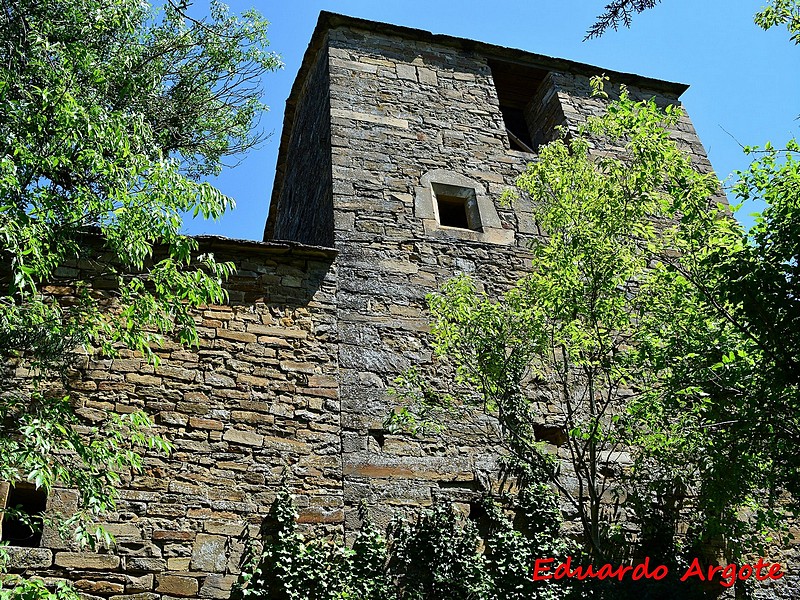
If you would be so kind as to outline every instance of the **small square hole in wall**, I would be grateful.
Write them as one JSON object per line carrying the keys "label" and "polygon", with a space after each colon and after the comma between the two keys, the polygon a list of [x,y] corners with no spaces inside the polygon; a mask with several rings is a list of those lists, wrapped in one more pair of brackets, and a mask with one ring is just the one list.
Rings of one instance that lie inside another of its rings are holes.
{"label": "small square hole in wall", "polygon": [[477,199],[473,188],[443,184],[433,183],[432,186],[435,199],[439,222],[441,226],[481,231],[480,219],[477,209]]}
{"label": "small square hole in wall", "polygon": [[18,483],[13,486],[2,484],[6,489],[7,493],[5,500],[2,504],[3,508],[16,510],[37,522],[38,526],[32,527],[26,521],[11,513],[0,514],[0,541],[5,542],[12,546],[33,547],[39,547],[42,535],[40,516],[45,512],[47,501],[47,492],[42,488],[37,488],[33,485],[22,483]]}

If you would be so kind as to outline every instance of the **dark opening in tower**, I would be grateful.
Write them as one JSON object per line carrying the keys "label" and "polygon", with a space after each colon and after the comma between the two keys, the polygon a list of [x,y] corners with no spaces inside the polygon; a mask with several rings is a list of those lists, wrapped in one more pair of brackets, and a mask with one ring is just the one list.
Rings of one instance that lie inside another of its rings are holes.
{"label": "dark opening in tower", "polygon": [[547,75],[547,71],[521,64],[502,61],[490,60],[489,63],[510,145],[512,149],[525,152],[535,152],[540,142],[532,133],[535,129],[535,124],[530,123],[531,115],[534,109],[530,105]]}
{"label": "dark opening in tower", "polygon": [[478,211],[475,190],[468,187],[434,183],[432,187],[438,213],[439,224],[442,226],[481,231],[480,215]]}

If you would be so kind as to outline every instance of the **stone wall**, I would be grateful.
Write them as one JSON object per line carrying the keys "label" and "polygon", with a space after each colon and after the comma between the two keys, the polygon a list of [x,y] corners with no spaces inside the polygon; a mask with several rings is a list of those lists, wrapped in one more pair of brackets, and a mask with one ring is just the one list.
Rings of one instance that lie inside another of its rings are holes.
{"label": "stone wall", "polygon": [[[498,291],[509,285],[526,270],[527,253],[514,243],[490,244],[469,230],[426,230],[417,200],[423,175],[437,170],[469,178],[480,194],[496,200],[515,170],[522,167],[522,158],[507,152],[507,138],[486,62],[453,49],[348,29],[330,31],[330,57],[334,202],[339,283],[337,305],[341,341],[339,355],[343,434],[344,497],[348,508],[348,529],[357,526],[357,505],[363,497],[376,504],[372,516],[382,522],[400,507],[427,505],[442,492],[462,501],[469,500],[485,474],[497,474],[496,455],[485,443],[494,434],[491,422],[471,430],[464,426],[448,430],[448,445],[437,439],[416,439],[383,431],[383,422],[394,400],[386,393],[395,378],[411,365],[429,365],[432,356],[427,341],[426,296],[459,271],[472,273]],[[499,209],[500,227],[510,232],[517,229],[513,212]]]}
{"label": "stone wall", "polygon": [[[427,369],[432,364],[425,297],[458,272],[472,274],[489,294],[500,294],[532,268],[528,242],[540,235],[526,201],[503,207],[498,198],[535,155],[511,150],[488,60],[521,61],[549,74],[529,102],[527,120],[546,140],[560,123],[573,130],[589,115],[602,113],[603,101],[590,97],[589,77],[599,72],[585,65],[341,17],[326,16],[320,22],[289,101],[266,237],[293,243],[204,242],[221,260],[233,260],[239,269],[229,285],[230,305],[208,308],[197,315],[201,348],[164,347],[157,372],[133,355],[83,364],[77,395],[83,416],[139,408],[148,411],[177,449],[169,458],[148,454],[145,474],[126,480],[118,511],[108,519],[119,545],[109,554],[77,554],[46,531],[45,548],[15,551],[14,565],[50,577],[70,576],[88,595],[128,600],[155,600],[172,596],[226,598],[238,571],[245,533],[255,534],[273,499],[285,467],[304,523],[322,525],[322,531],[348,533],[358,527],[358,503],[368,499],[373,518],[383,523],[394,513],[427,505],[439,494],[461,503],[466,513],[479,493],[497,485],[496,424],[490,419],[450,424],[443,438],[390,434],[382,425],[395,400],[388,391],[395,377],[412,365]],[[433,184],[471,188],[482,227],[469,230],[439,226]],[[660,104],[677,103],[682,86],[614,73],[611,80],[627,84],[635,97],[655,96]],[[711,168],[687,116],[675,132],[703,169]],[[69,489],[51,495],[51,507],[75,502]],[[544,423],[559,410],[544,400],[540,408]],[[300,246],[296,242],[335,246],[335,250]]]}
{"label": "stone wall", "polygon": [[287,102],[286,115],[293,120],[294,126],[284,130],[281,143],[281,158],[276,170],[282,175],[281,184],[274,187],[270,213],[274,218],[267,223],[264,239],[284,239],[309,244],[329,247],[333,245],[333,224],[330,137],[330,107],[328,77],[328,56],[326,47],[316,45],[308,50],[313,57],[308,71],[303,78],[298,77],[291,100]]}
{"label": "stone wall", "polygon": [[[384,432],[382,423],[395,401],[387,392],[395,378],[410,366],[429,366],[432,357],[426,336],[426,296],[457,273],[470,273],[492,294],[506,290],[530,268],[529,242],[539,234],[525,200],[505,208],[498,200],[534,155],[511,150],[487,56],[453,45],[432,43],[372,30],[343,27],[328,32],[329,41],[335,233],[339,282],[337,302],[341,341],[339,355],[342,414],[344,493],[349,529],[357,525],[357,505],[363,498],[378,504],[372,513],[381,521],[402,506],[428,504],[439,494],[467,503],[498,476],[495,425],[488,420],[474,424],[450,423],[444,446],[441,439],[416,439]],[[602,112],[603,101],[590,99],[589,73],[550,72],[530,105],[543,104],[543,127],[550,136],[556,123],[573,129],[589,115]],[[460,181],[486,200],[498,228],[476,232],[439,226],[425,210],[431,201],[430,184],[438,179],[443,183]],[[540,413],[544,425],[558,419],[557,409],[543,399]],[[677,97],[659,94],[659,103],[678,102]],[[644,96],[648,92],[632,87],[632,93]]]}
{"label": "stone wall", "polygon": [[[336,279],[332,250],[287,245],[204,239],[203,250],[212,250],[219,261],[234,260],[238,269],[227,285],[231,301],[223,306],[209,306],[195,315],[201,343],[194,349],[168,344],[156,351],[162,361],[157,370],[129,351],[112,360],[84,360],[71,392],[79,414],[89,421],[100,419],[107,409],[123,413],[144,409],[157,423],[156,431],[175,446],[170,456],[148,452],[142,474],[125,476],[116,511],[107,517],[107,530],[115,536],[117,545],[105,554],[79,552],[46,528],[41,548],[12,549],[11,571],[31,571],[48,578],[69,577],[79,590],[91,596],[152,600],[164,596],[227,598],[238,573],[246,535],[256,536],[287,470],[302,522],[341,534],[342,510],[339,405],[337,376]],[[78,500],[71,490],[54,490],[48,500],[48,510],[69,510]],[[65,281],[49,291],[62,293]]]}

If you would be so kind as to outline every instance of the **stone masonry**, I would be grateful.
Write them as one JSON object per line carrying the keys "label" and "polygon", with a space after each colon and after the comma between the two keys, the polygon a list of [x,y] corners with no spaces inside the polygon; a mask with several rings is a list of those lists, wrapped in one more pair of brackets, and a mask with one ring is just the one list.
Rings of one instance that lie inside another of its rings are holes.
{"label": "stone masonry", "polygon": [[[77,552],[46,527],[40,548],[12,548],[11,569],[51,578],[68,577],[90,597],[136,596],[136,600],[175,597],[227,598],[239,571],[245,531],[256,533],[274,498],[285,468],[289,471],[302,522],[340,531],[343,518],[337,364],[334,250],[286,243],[234,242],[216,238],[200,238],[201,247],[219,259],[236,261],[237,273],[228,281],[229,305],[208,307],[196,315],[200,346],[190,350],[170,343],[157,350],[161,363],[156,371],[131,352],[112,360],[85,360],[71,392],[79,414],[91,422],[110,409],[124,414],[141,408],[153,417],[159,433],[171,441],[175,450],[169,455],[149,453],[144,472],[124,481],[116,512],[108,516],[107,530],[116,537],[116,546],[107,554]],[[48,499],[48,510],[66,512],[78,501],[74,491],[55,489]],[[61,295],[68,288],[53,286],[48,292]]]}
{"label": "stone masonry", "polygon": [[[163,364],[155,371],[131,353],[117,360],[86,360],[78,382],[80,412],[89,419],[105,410],[145,409],[176,447],[169,457],[148,454],[145,473],[126,479],[117,512],[107,518],[118,545],[103,554],[78,553],[46,530],[41,547],[14,550],[12,568],[52,578],[68,577],[88,596],[116,600],[156,600],[177,597],[227,598],[238,574],[245,536],[256,534],[286,471],[300,511],[300,520],[325,532],[345,534],[358,526],[358,504],[365,498],[381,523],[398,510],[428,505],[440,494],[462,504],[466,512],[475,495],[495,485],[498,467],[493,422],[451,423],[444,437],[421,438],[387,433],[382,423],[395,402],[387,392],[396,376],[413,365],[430,364],[425,296],[455,274],[470,273],[492,294],[506,289],[531,267],[527,243],[539,233],[525,201],[504,208],[498,198],[535,154],[514,149],[508,111],[519,111],[533,147],[548,140],[558,124],[573,130],[583,119],[604,109],[602,101],[590,97],[589,78],[603,71],[595,67],[471,41],[322,12],[287,104],[276,178],[263,243],[201,238],[219,259],[235,261],[238,271],[229,283],[230,303],[198,312],[199,349],[169,346],[159,351]],[[655,97],[659,104],[677,103],[686,86],[606,71],[614,84],[626,84],[634,97]],[[469,227],[443,225],[439,196],[463,197]],[[702,169],[711,169],[688,116],[674,132]],[[800,582],[795,568],[771,597],[788,599]],[[47,501],[50,508],[68,507],[74,496],[69,490],[56,490]]]}

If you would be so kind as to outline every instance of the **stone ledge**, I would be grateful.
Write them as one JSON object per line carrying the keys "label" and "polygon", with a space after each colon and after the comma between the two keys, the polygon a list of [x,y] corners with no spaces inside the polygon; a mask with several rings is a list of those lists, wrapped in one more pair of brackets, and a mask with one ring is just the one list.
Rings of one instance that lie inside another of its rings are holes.
{"label": "stone ledge", "polygon": [[120,559],[118,556],[92,553],[58,552],[55,557],[55,565],[58,566],[68,568],[105,570],[108,569],[116,569],[120,563]]}
{"label": "stone ledge", "polygon": [[13,570],[19,570],[33,568],[47,568],[51,566],[53,562],[53,554],[51,550],[43,548],[34,548],[7,546],[6,550],[9,556],[7,568]]}

